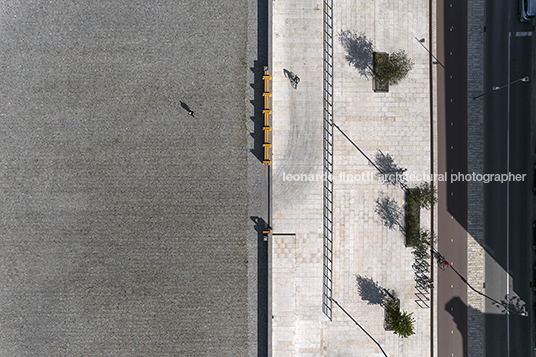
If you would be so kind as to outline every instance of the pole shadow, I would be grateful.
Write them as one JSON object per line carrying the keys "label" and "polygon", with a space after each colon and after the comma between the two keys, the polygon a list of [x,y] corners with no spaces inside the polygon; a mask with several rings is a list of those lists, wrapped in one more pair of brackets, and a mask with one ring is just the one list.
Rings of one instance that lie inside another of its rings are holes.
{"label": "pole shadow", "polygon": [[382,172],[380,168],[376,165],[374,161],[373,161],[356,145],[346,134],[337,124],[333,123],[333,127],[334,125],[339,131],[355,148],[366,158],[369,163],[377,169],[380,174]]}
{"label": "pole shadow", "polygon": [[346,310],[334,299],[332,299],[333,303],[339,307],[346,315],[348,317],[368,336],[378,347],[384,355],[385,356],[387,357],[387,355],[379,343],[362,327]]}
{"label": "pole shadow", "polygon": [[268,273],[268,244],[264,240],[264,236],[263,231],[268,228],[268,224],[262,217],[252,216],[249,218],[255,223],[254,227],[257,234],[257,356],[268,356]]}

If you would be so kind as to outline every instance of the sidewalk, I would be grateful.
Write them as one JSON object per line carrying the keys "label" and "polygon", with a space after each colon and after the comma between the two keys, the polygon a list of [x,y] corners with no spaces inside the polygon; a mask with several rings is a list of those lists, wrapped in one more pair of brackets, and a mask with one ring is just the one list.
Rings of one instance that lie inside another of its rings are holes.
{"label": "sidewalk", "polygon": [[[407,169],[406,174],[430,174],[430,106],[428,54],[414,38],[428,38],[428,2],[414,0],[393,2],[334,0],[333,5],[333,76],[333,121],[347,137],[334,127],[333,176],[333,298],[340,306],[333,304],[332,322],[322,313],[323,249],[323,7],[322,1],[296,0],[273,0],[273,69],[273,155],[272,188],[273,226],[272,275],[272,356],[384,356],[377,345],[342,311],[341,307],[380,344],[388,356],[430,356],[430,308],[420,308],[416,301],[412,251],[405,247],[402,232],[385,227],[375,209],[375,201],[382,196],[393,199],[402,207],[404,203],[404,192],[399,187],[378,182],[375,169],[355,146],[373,161],[379,149],[393,158],[396,165]],[[349,66],[337,34],[346,30],[362,33],[373,42],[376,51],[389,53],[403,48],[415,64],[408,77],[399,84],[391,87],[389,93],[373,93],[371,80],[361,76],[354,67]],[[362,299],[358,290],[357,277],[372,279],[385,289],[394,290],[401,302],[402,310],[414,313],[416,334],[403,340],[383,327],[384,311],[381,306]],[[284,70],[295,73],[301,80],[294,90]],[[429,211],[421,211],[421,226],[431,227]],[[416,186],[421,182],[408,182],[408,187]]]}

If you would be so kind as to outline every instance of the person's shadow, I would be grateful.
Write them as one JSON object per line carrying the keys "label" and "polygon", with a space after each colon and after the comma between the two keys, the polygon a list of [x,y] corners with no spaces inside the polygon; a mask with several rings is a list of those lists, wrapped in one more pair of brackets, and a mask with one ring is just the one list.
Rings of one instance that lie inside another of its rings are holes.
{"label": "person's shadow", "polygon": [[300,80],[298,76],[294,73],[285,69],[283,69],[283,70],[285,77],[289,79],[291,86],[295,89],[297,89],[297,86]]}
{"label": "person's shadow", "polygon": [[185,109],[188,113],[189,114],[193,116],[193,112],[187,104],[181,101],[180,100],[180,104],[183,109]]}

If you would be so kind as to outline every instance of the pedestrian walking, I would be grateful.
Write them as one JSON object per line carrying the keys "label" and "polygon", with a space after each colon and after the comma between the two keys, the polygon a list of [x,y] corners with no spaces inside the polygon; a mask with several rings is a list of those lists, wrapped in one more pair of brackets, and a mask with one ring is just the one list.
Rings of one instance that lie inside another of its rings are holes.
{"label": "pedestrian walking", "polygon": [[294,81],[297,85],[300,81],[300,78],[297,76],[294,77]]}
{"label": "pedestrian walking", "polygon": [[193,118],[194,116],[194,112],[191,110],[189,110],[188,113],[188,115],[192,116]]}

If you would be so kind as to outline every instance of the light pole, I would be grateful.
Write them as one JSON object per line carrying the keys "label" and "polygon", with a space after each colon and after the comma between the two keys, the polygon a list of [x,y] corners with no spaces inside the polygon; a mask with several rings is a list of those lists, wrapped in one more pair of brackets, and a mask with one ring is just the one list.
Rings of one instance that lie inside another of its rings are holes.
{"label": "light pole", "polygon": [[500,306],[504,308],[507,315],[509,315],[513,313],[517,313],[522,316],[529,316],[524,306],[512,306],[511,300],[507,296],[505,300],[499,301],[477,290],[472,286],[469,283],[445,258],[436,250],[432,250],[433,254],[435,255],[439,265],[442,270],[448,267],[450,267],[459,278],[471,289],[478,294],[490,300],[495,303],[497,307]]}
{"label": "light pole", "polygon": [[502,86],[494,86],[493,85],[492,90],[495,90],[493,91],[499,90],[512,84],[520,81],[525,82],[529,82],[529,78],[530,77],[526,76],[522,78],[521,78],[509,83]]}
{"label": "light pole", "polygon": [[[526,76],[519,79],[513,81],[504,85],[500,86],[492,86],[492,91],[500,90],[501,89],[509,86],[517,82],[529,82],[529,76]],[[489,93],[490,92],[485,92],[477,96],[473,97],[473,99],[476,99],[481,97]]]}
{"label": "light pole", "polygon": [[445,66],[433,55],[423,43],[425,42],[425,38],[419,39],[415,38],[421,45],[435,60],[433,63],[434,64],[438,64],[442,66],[445,70]]}

